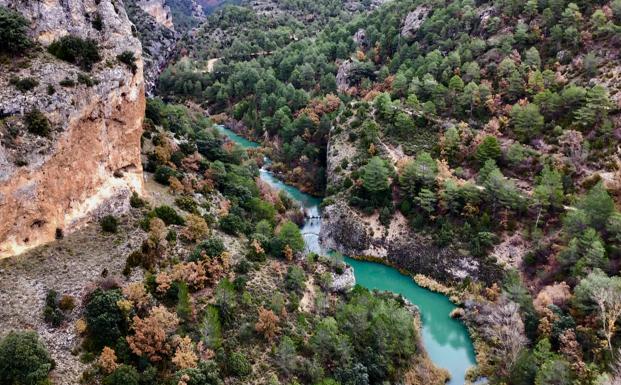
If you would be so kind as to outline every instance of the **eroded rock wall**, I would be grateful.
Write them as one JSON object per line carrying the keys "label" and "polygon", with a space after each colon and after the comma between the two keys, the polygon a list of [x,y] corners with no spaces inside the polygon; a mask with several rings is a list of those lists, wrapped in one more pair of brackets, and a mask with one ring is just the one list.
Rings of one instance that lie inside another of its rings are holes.
{"label": "eroded rock wall", "polygon": [[[122,212],[128,208],[128,198],[133,190],[142,194],[142,171],[140,155],[140,141],[145,102],[140,41],[132,35],[132,27],[121,1],[99,0],[47,0],[42,1],[0,0],[0,4],[19,11],[31,22],[31,37],[40,46],[28,54],[27,65],[1,64],[0,73],[0,116],[4,117],[0,129],[0,248],[0,257],[11,256],[54,239],[59,232],[66,233],[73,231],[92,219],[108,213]],[[88,72],[52,56],[44,50],[52,41],[69,34],[96,40],[100,48],[101,60]],[[36,108],[50,120],[52,131],[49,137],[40,137],[28,132],[23,121],[23,114]],[[11,77],[35,79],[39,84],[30,91],[19,91],[9,82]],[[136,59],[136,72],[116,59],[124,51],[132,51]],[[71,87],[60,85],[67,78],[76,84]],[[95,29],[93,21],[101,19],[102,30]],[[79,76],[90,79],[93,83],[79,81]]]}

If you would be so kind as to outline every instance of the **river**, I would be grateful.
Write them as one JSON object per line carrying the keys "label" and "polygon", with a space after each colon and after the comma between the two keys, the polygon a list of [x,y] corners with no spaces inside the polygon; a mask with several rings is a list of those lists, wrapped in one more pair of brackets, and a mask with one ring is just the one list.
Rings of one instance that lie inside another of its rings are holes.
{"label": "river", "polygon": [[[422,321],[422,337],[424,345],[430,357],[436,366],[447,369],[451,375],[450,385],[463,385],[465,381],[464,377],[467,369],[475,364],[475,356],[472,342],[465,326],[462,322],[451,318],[449,314],[455,307],[446,296],[428,290],[418,285],[408,276],[391,267],[377,263],[356,260],[345,256],[345,262],[353,267],[356,283],[368,288],[394,292],[401,295],[419,307]],[[307,219],[301,230],[305,240],[307,249],[317,253],[323,253],[318,236],[321,226],[321,220],[312,218],[319,218],[321,198],[310,196],[276,178],[264,169],[260,169],[260,178],[275,188],[286,192],[304,208],[311,219]],[[245,148],[257,148],[260,144],[250,141],[236,134],[222,126],[216,125],[217,129],[231,140]]]}

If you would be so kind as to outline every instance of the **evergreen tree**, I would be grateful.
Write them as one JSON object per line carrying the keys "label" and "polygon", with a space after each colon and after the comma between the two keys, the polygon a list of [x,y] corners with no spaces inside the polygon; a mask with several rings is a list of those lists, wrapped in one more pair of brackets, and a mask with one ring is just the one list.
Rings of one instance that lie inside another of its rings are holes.
{"label": "evergreen tree", "polygon": [[437,200],[436,196],[434,192],[426,188],[422,188],[416,197],[416,202],[420,208],[424,211],[430,216],[435,210]]}
{"label": "evergreen tree", "polygon": [[[535,186],[533,195],[540,209],[539,214],[542,210],[553,209],[558,209],[562,208],[563,198],[563,187],[561,174],[555,170],[546,165],[537,179],[537,185]],[[538,214],[537,220],[538,222],[539,216]]]}
{"label": "evergreen tree", "polygon": [[586,213],[591,226],[598,230],[602,230],[604,229],[609,218],[615,210],[614,200],[609,195],[602,182],[597,183],[579,203],[578,207]]}
{"label": "evergreen tree", "polygon": [[477,160],[482,164],[486,161],[490,159],[497,160],[501,155],[501,150],[500,145],[496,137],[491,135],[487,135],[484,139],[479,145],[477,149],[476,156]]}
{"label": "evergreen tree", "polygon": [[544,125],[544,118],[541,114],[539,108],[536,104],[528,104],[524,106],[517,104],[513,106],[511,113],[511,117],[513,125],[513,131],[520,141],[526,142],[540,134],[541,131]]}
{"label": "evergreen tree", "polygon": [[578,124],[585,128],[590,128],[594,126],[600,126],[607,119],[608,114],[612,107],[612,103],[609,97],[608,91],[602,85],[597,85],[587,91],[586,98],[586,104],[575,112],[575,117]]}
{"label": "evergreen tree", "polygon": [[378,197],[388,192],[389,187],[388,174],[388,170],[385,165],[383,160],[375,155],[364,167],[362,173],[363,187],[372,197]]}

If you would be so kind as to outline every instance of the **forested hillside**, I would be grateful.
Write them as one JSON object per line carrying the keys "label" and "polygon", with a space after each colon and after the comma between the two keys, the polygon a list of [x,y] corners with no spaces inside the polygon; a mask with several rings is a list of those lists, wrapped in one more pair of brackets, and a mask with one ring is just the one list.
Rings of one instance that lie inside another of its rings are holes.
{"label": "forested hillside", "polygon": [[[160,90],[163,98],[196,103],[240,134],[263,142],[275,162],[269,167],[284,179],[312,192],[325,195],[326,210],[342,206],[362,223],[362,233],[383,227],[383,247],[397,223],[406,223],[405,237],[420,237],[418,244],[438,250],[446,257],[431,274],[497,310],[488,317],[465,316],[479,342],[479,371],[494,383],[531,384],[602,383],[618,355],[617,309],[621,304],[619,269],[621,240],[620,186],[619,51],[621,43],[621,1],[573,2],[563,0],[474,2],[467,1],[392,1],[366,12],[346,11],[330,2],[319,2],[307,18],[276,17],[253,7],[226,8],[207,22],[187,45],[187,57],[170,67],[161,77]],[[496,335],[502,321],[496,314],[519,304],[518,336]],[[431,266],[412,251],[403,258],[386,261],[426,273]],[[206,70],[206,60],[220,58],[211,72]],[[455,274],[455,263],[466,262]],[[476,281],[482,281],[489,289],[483,290]]]}

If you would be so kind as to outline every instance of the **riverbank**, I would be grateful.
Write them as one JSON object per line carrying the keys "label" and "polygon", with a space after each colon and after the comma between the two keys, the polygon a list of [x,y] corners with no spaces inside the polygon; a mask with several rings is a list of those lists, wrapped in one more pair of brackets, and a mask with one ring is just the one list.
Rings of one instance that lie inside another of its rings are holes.
{"label": "riverbank", "polygon": [[[377,289],[383,291],[389,291],[403,296],[421,309],[422,327],[421,335],[425,348],[435,365],[446,368],[451,376],[450,385],[461,385],[466,383],[466,377],[470,371],[470,367],[476,364],[474,349],[467,329],[461,321],[451,318],[450,313],[456,308],[449,298],[439,293],[435,293],[416,284],[409,274],[403,274],[398,270],[386,265],[387,259],[380,259],[381,264],[348,259],[347,262],[353,267],[357,283],[370,289]],[[274,187],[285,191],[301,204],[302,208],[314,210],[319,216],[321,200],[310,196],[278,180],[268,170],[262,169],[260,174],[262,179]],[[318,234],[322,234],[323,214],[321,221],[307,221],[302,229],[307,246],[307,250],[322,253],[326,250],[320,242]],[[244,146],[246,139],[222,126],[218,126],[219,131],[240,145]],[[250,146],[255,148],[257,144]]]}

